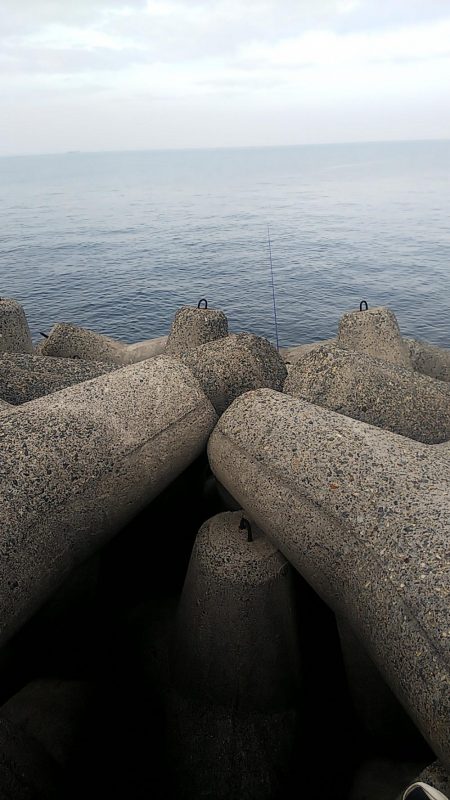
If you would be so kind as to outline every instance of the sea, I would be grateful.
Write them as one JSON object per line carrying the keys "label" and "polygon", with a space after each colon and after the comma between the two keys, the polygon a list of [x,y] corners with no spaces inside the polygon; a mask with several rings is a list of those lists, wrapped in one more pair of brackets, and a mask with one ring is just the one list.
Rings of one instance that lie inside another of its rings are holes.
{"label": "sea", "polygon": [[335,336],[339,317],[365,300],[369,306],[388,305],[396,314],[403,334],[450,347],[450,141],[431,141],[252,148],[80,153],[0,158],[0,296],[14,297],[24,305],[35,342],[57,322],[71,322],[129,342],[167,334],[175,311],[182,305],[197,305],[201,298],[227,314],[231,331],[250,331],[286,346]]}

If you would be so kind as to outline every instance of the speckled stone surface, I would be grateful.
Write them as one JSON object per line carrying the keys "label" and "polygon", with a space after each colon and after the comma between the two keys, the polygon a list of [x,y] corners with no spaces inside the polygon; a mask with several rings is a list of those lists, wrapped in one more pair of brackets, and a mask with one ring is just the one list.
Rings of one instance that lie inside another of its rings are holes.
{"label": "speckled stone surface", "polygon": [[389,309],[385,307],[375,307],[362,311],[356,311],[345,313],[340,320],[336,342],[339,347],[360,352],[392,363],[411,368],[411,362],[407,345],[403,341],[395,314]]}
{"label": "speckled stone surface", "polygon": [[450,348],[444,348],[433,345],[429,343],[410,338],[405,338],[403,340],[408,348],[413,369],[420,373],[445,382],[450,382]]}
{"label": "speckled stone surface", "polygon": [[219,414],[223,412],[235,398],[252,389],[266,387],[281,391],[287,373],[285,365],[277,351],[266,339],[245,333],[228,336],[201,346],[180,356],[183,361],[192,371]]}
{"label": "speckled stone surface", "polygon": [[335,343],[336,339],[331,339],[327,340],[323,340],[312,343],[307,343],[286,348],[280,348],[280,354],[287,366],[293,366],[307,354],[314,351],[322,346],[331,345]]}
{"label": "speckled stone surface", "polygon": [[67,323],[57,323],[51,330],[48,336],[35,347],[35,354],[64,358],[77,359],[110,363],[120,365],[127,365],[151,358],[164,353],[167,341],[167,336],[144,340],[130,345],[124,342],[118,341],[102,334]]}
{"label": "speckled stone surface", "polygon": [[450,570],[449,547],[450,521],[450,458],[439,455],[439,446],[428,446],[270,390],[263,389],[240,396],[220,419],[209,441],[210,466],[218,479],[339,616],[343,616],[352,627],[383,676],[447,769],[450,765]]}
{"label": "speckled stone surface", "polygon": [[0,398],[12,405],[18,405],[62,389],[77,383],[93,379],[118,367],[104,363],[55,358],[26,354],[0,354]]}
{"label": "speckled stone surface", "polygon": [[290,564],[253,524],[252,531],[253,541],[247,542],[247,531],[239,528],[243,512],[224,512],[207,521],[200,530],[194,546],[179,606],[171,662],[172,689],[169,721],[171,743],[178,771],[178,782],[183,797],[252,798],[273,798],[291,755],[293,729],[296,719],[295,704],[300,678],[299,651]]}
{"label": "speckled stone surface", "polygon": [[85,360],[90,361],[98,361],[119,364],[123,364],[123,351],[126,345],[99,333],[82,328],[69,323],[57,323],[52,328],[47,338],[40,348],[40,352],[42,355]]}
{"label": "speckled stone surface", "polygon": [[12,408],[11,404],[8,403],[1,399],[0,400],[0,413],[4,412],[5,411],[12,410]]}
{"label": "speckled stone surface", "polygon": [[176,312],[171,328],[166,347],[167,354],[178,355],[204,344],[221,338],[228,335],[228,321],[226,315],[220,310],[209,308],[208,309],[185,306]]}
{"label": "speckled stone surface", "polygon": [[33,353],[33,347],[29,328],[25,313],[21,305],[12,299],[6,298],[0,298],[0,353],[4,352]]}
{"label": "speckled stone surface", "polygon": [[373,358],[365,354],[342,349],[334,345],[320,347],[304,355],[291,370],[284,386],[284,392],[342,414],[428,444],[435,444],[450,440],[450,385],[414,372],[410,369]]}
{"label": "speckled stone surface", "polygon": [[217,419],[214,409],[190,371],[176,359],[159,356],[41,398],[2,415],[0,430],[0,501],[2,508],[2,527],[0,535],[0,641],[4,642],[62,582],[69,572],[115,533],[178,475],[200,454]]}

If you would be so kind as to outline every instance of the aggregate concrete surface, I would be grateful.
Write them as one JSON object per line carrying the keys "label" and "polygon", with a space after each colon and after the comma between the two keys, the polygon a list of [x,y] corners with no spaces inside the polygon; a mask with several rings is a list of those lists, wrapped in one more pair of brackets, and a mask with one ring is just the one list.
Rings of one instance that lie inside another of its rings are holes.
{"label": "aggregate concrete surface", "polygon": [[281,391],[287,372],[285,364],[275,348],[266,339],[250,334],[242,333],[229,335],[186,352],[180,356],[184,364],[190,368],[214,406],[218,414],[222,413],[236,397],[251,389],[266,387]]}
{"label": "aggregate concrete surface", "polygon": [[447,768],[450,764],[450,563],[448,552],[450,525],[450,462],[446,451],[418,443],[279,393],[264,389],[242,395],[221,417],[208,446],[211,467],[217,478],[334,610],[348,620],[385,679]]}
{"label": "aggregate concrete surface", "polygon": [[0,465],[0,499],[3,510],[3,524],[0,541],[0,640],[5,641],[66,577],[69,571],[114,534],[192,462],[203,449],[217,418],[213,408],[190,371],[176,359],[159,356],[41,398],[2,415],[0,433],[3,458]]}
{"label": "aggregate concrete surface", "polygon": [[75,384],[89,380],[118,368],[106,363],[34,355],[28,354],[0,354],[0,398],[10,404],[17,405],[36,399]]}
{"label": "aggregate concrete surface", "polygon": [[285,392],[331,410],[425,443],[436,444],[450,440],[450,385],[415,372],[410,369],[359,353],[329,345],[319,347],[305,354],[292,368],[284,385]]}

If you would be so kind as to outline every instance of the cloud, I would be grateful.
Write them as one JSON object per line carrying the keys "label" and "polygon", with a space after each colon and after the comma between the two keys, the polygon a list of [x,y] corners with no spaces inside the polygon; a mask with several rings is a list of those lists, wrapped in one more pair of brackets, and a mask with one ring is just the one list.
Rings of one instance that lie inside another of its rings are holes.
{"label": "cloud", "polygon": [[251,44],[243,48],[239,57],[243,63],[276,67],[333,66],[340,64],[349,64],[358,65],[374,62],[394,62],[402,60],[418,60],[450,57],[450,20],[413,26],[389,31],[362,33],[340,34],[325,30],[308,32],[300,36],[287,38],[273,44]]}
{"label": "cloud", "polygon": [[[400,115],[404,104],[423,122],[423,107],[430,117],[430,131],[450,132],[443,109],[450,96],[450,13],[443,2],[407,0],[246,0],[126,0],[0,0],[0,88],[11,116],[2,142],[0,130],[0,151],[15,145],[12,122],[20,121],[23,143],[28,140],[33,150],[34,121],[41,126],[44,140],[46,118],[50,150],[58,146],[58,133],[62,149],[77,149],[76,138],[109,141],[119,129],[131,148],[141,141],[131,121],[139,119],[151,128],[151,141],[164,143],[168,139],[163,127],[176,119],[174,136],[182,146],[185,133],[189,144],[195,143],[194,129],[203,145],[208,131],[222,138],[211,145],[234,141],[236,125],[248,139],[261,137],[261,119],[266,119],[273,136],[279,136],[275,114],[288,121],[307,115],[328,121],[329,137],[346,125],[351,139],[359,115],[372,122],[366,138],[375,138],[374,111]],[[298,137],[318,129],[303,122]],[[62,108],[66,121],[53,122],[58,108]],[[412,128],[405,120],[405,137],[410,138]],[[126,107],[130,122],[118,117]],[[29,118],[27,139],[22,119]],[[82,128],[83,120],[90,120],[86,130]],[[340,118],[345,107],[348,121]],[[196,119],[185,121],[195,111]]]}

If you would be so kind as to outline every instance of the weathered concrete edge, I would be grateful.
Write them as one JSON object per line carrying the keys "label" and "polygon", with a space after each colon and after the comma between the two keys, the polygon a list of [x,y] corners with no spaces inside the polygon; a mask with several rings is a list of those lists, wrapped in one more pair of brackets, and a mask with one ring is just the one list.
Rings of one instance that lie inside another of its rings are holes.
{"label": "weathered concrete edge", "polygon": [[[418,665],[416,654],[421,643],[428,649],[426,656],[432,668],[428,673],[440,676],[440,682],[436,677],[435,684],[442,694],[441,699],[450,704],[444,690],[448,683],[448,663],[438,643],[432,641],[427,630],[419,622],[403,599],[393,590],[392,597],[408,622],[409,636],[402,640],[400,644],[403,656],[413,668],[415,686],[422,686],[423,692],[411,697],[398,668],[398,648],[392,647],[386,626],[380,624],[381,613],[377,618],[374,586],[381,592],[386,585],[386,570],[380,569],[380,561],[372,554],[368,559],[367,550],[352,536],[352,543],[355,550],[359,548],[364,555],[359,561],[374,592],[366,606],[367,616],[362,618],[348,615],[357,608],[360,612],[360,606],[353,587],[341,585],[340,591],[334,591],[325,574],[319,586],[314,574],[317,569],[312,562],[305,568],[306,547],[299,556],[294,547],[277,535],[277,530],[268,520],[269,510],[256,511],[252,506],[252,499],[245,493],[249,474],[256,471],[260,481],[266,481],[268,487],[267,496],[274,496],[274,485],[279,498],[280,516],[284,507],[297,499],[298,507],[302,509],[302,497],[298,491],[286,478],[271,470],[220,431],[220,420],[209,440],[208,451],[211,467],[215,475],[229,490],[246,511],[274,542],[287,559],[299,570],[332,608],[343,615],[360,631],[365,631],[362,638],[371,656],[390,686],[442,761],[450,768],[450,754],[448,748],[450,737],[450,709],[443,729],[444,707],[440,706],[432,726],[433,736],[425,729],[421,719],[423,711],[431,712],[425,698],[430,694],[429,678],[424,676],[423,662]],[[314,501],[304,498],[307,505],[314,507],[314,512],[324,519],[329,515],[329,523],[335,531],[340,525]],[[222,464],[216,462],[213,451],[217,445],[220,450]],[[241,476],[238,483],[231,483],[229,478],[233,471]],[[342,539],[342,551],[348,550],[347,533],[346,529]],[[378,658],[381,651],[387,658],[391,672],[386,670],[386,664]],[[329,541],[325,535],[323,544],[329,548]],[[299,514],[300,525],[306,520]],[[389,659],[389,643],[393,651]]]}
{"label": "weathered concrete edge", "polygon": [[[2,597],[2,643],[21,625],[64,580],[68,573],[118,531],[168,485],[204,450],[209,435],[218,419],[213,407],[190,371],[173,360],[161,357],[177,365],[177,370],[185,373],[184,394],[192,392],[190,407],[153,433],[135,447],[129,444],[126,423],[117,439],[115,435],[115,421],[106,420],[102,414],[93,415],[94,426],[97,415],[102,436],[113,437],[115,442],[113,449],[108,446],[105,451],[106,465],[97,475],[88,461],[82,474],[82,488],[75,491],[70,468],[62,462],[72,459],[70,448],[61,450],[50,436],[48,449],[41,454],[40,442],[35,443],[36,451],[26,458],[26,479],[15,502],[5,512],[1,548],[7,556],[0,571],[4,575],[0,593]],[[105,387],[115,372],[14,408],[14,421],[8,413],[4,414],[6,428],[12,436],[24,418],[28,419],[30,430],[40,430],[43,410],[50,421],[67,403],[69,428],[79,418],[82,429],[86,419],[86,399],[89,404],[99,382]],[[50,511],[43,512],[46,464],[54,471],[56,463],[61,463],[61,470],[57,472],[59,489]],[[32,501],[28,514],[23,518],[14,511],[26,496],[29,488],[36,496]],[[128,479],[121,465],[128,460],[133,466],[136,476]],[[87,440],[85,456],[95,457],[96,439],[93,444]],[[15,551],[8,555],[8,540],[15,530]],[[143,459],[145,470],[139,483],[139,464]],[[52,533],[39,544],[41,530]],[[39,563],[33,566],[36,547]],[[111,499],[115,494],[115,486],[118,490],[114,505]],[[40,431],[40,438],[44,437],[46,428]],[[39,590],[32,588],[37,581]],[[76,467],[72,472],[76,479]],[[80,396],[80,387],[85,396]],[[10,467],[6,466],[6,476]]]}

